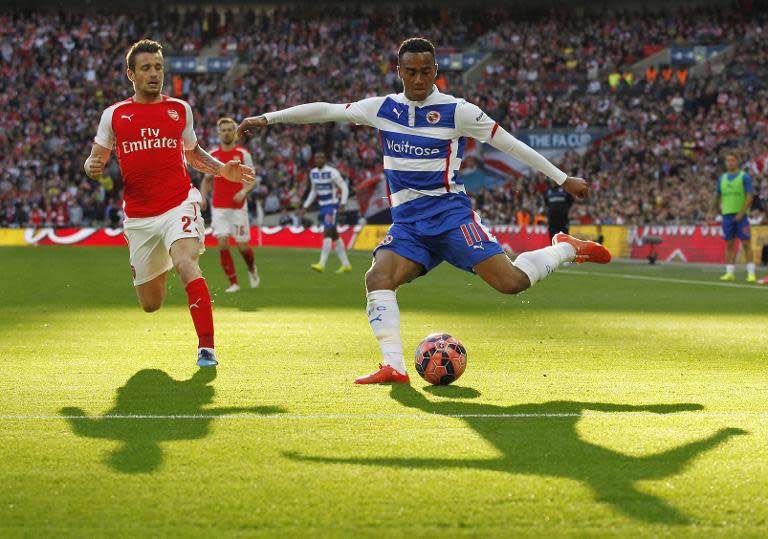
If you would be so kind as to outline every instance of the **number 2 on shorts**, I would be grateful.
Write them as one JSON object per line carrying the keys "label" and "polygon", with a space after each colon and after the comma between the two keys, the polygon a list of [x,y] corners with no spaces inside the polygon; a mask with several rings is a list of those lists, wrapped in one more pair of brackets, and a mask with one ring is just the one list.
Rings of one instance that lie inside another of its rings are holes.
{"label": "number 2 on shorts", "polygon": [[192,219],[188,216],[182,216],[182,228],[183,232],[187,233],[191,233],[192,232],[189,227],[190,227]]}

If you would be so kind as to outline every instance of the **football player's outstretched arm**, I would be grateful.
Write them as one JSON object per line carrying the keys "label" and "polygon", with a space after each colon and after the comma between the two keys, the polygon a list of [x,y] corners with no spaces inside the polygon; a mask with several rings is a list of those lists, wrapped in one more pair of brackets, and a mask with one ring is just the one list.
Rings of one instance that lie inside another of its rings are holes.
{"label": "football player's outstretched arm", "polygon": [[511,156],[532,168],[546,175],[577,199],[582,200],[588,196],[588,189],[586,181],[582,178],[570,177],[536,151],[510,134],[496,122],[485,114],[479,107],[470,103],[464,102],[457,106],[456,113],[456,126],[466,135],[491,145],[495,148]]}
{"label": "football player's outstretched arm", "polygon": [[84,164],[84,169],[89,178],[96,179],[102,175],[111,154],[111,149],[104,147],[95,142],[92,146],[91,152]]}
{"label": "football player's outstretched arm", "polygon": [[299,105],[285,109],[246,118],[238,125],[237,133],[239,137],[248,136],[259,129],[275,123],[302,124],[333,122],[353,122],[360,125],[372,125],[370,118],[375,118],[376,113],[384,98],[380,97],[372,97],[354,103],[336,104],[324,102],[318,102]]}
{"label": "football player's outstretched arm", "polygon": [[221,176],[233,182],[249,185],[255,182],[255,175],[253,169],[241,163],[238,159],[234,159],[225,164],[220,161],[209,154],[197,144],[192,150],[186,150],[185,153],[187,161],[194,169],[206,174]]}

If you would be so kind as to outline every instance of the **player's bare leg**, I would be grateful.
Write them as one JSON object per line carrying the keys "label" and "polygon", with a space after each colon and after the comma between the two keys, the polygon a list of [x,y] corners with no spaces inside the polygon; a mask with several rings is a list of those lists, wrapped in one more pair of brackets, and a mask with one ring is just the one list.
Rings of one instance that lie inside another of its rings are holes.
{"label": "player's bare leg", "polygon": [[184,238],[176,241],[171,245],[170,254],[175,268],[187,292],[190,312],[198,337],[198,358],[197,365],[202,366],[213,366],[217,364],[214,349],[214,331],[210,293],[198,263],[201,245],[197,238]]}
{"label": "player's bare leg", "polygon": [[346,253],[345,247],[343,241],[339,237],[338,232],[335,227],[331,236],[335,244],[335,248],[336,252],[341,264],[335,273],[339,274],[342,273],[350,272],[352,268]]}
{"label": "player's bare leg", "polygon": [[249,278],[249,283],[251,288],[257,288],[260,283],[260,279],[257,268],[256,266],[252,249],[246,242],[241,242],[236,244],[248,268]]}
{"label": "player's bare leg", "polygon": [[152,312],[157,311],[161,307],[166,295],[167,272],[166,272],[145,283],[136,286],[135,288],[139,303],[143,310],[147,312]]}
{"label": "player's bare leg", "polygon": [[239,291],[240,289],[234,264],[234,261],[229,248],[229,237],[218,237],[217,240],[219,251],[220,262],[225,274],[230,282],[230,286],[224,292],[230,293]]}
{"label": "player's bare leg", "polygon": [[476,265],[473,269],[485,282],[498,291],[505,294],[515,294],[523,291],[530,287],[531,283],[529,277],[521,269],[517,268],[507,256],[503,254],[497,254]]}
{"label": "player's bare leg", "polygon": [[476,265],[474,269],[487,283],[500,292],[507,294],[515,294],[521,292],[551,274],[561,265],[568,262],[582,263],[589,262],[604,264],[610,262],[611,258],[610,252],[601,245],[595,242],[578,239],[561,232],[555,235],[552,240],[553,245],[542,249],[521,253],[513,263],[503,254],[495,255]]}
{"label": "player's bare leg", "polygon": [[726,244],[725,254],[726,268],[726,273],[720,277],[721,281],[735,281],[735,274],[734,276],[735,268],[736,253],[735,248],[735,240],[731,239],[732,240],[725,240]]}
{"label": "player's bare leg", "polygon": [[744,255],[747,272],[747,282],[756,282],[755,266],[753,252],[750,240],[742,240],[741,243]]}
{"label": "player's bare leg", "polygon": [[423,270],[422,266],[397,254],[390,250],[382,249],[377,252],[372,265],[366,274],[367,306],[368,319],[374,334],[379,343],[384,359],[377,372],[356,379],[354,383],[363,384],[397,382],[409,382],[404,362],[402,342],[400,334],[400,314],[396,299],[396,289],[419,276]]}
{"label": "player's bare leg", "polygon": [[323,235],[323,240],[319,263],[311,264],[311,268],[316,271],[321,273],[324,272],[326,263],[332,249],[333,241],[332,229],[325,228]]}

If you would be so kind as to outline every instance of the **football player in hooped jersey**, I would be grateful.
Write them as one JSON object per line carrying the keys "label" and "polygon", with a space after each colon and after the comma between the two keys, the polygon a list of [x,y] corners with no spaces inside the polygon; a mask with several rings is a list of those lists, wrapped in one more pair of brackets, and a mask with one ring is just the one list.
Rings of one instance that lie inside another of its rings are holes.
{"label": "football player in hooped jersey", "polygon": [[584,179],[569,176],[531,148],[516,139],[475,105],[440,92],[434,84],[437,73],[434,45],[422,38],[411,38],[402,43],[398,52],[398,74],[404,85],[403,93],[371,98],[348,104],[312,103],[246,118],[237,129],[241,135],[274,123],[352,122],[378,128],[381,136],[385,172],[393,221],[387,235],[374,252],[374,261],[365,278],[369,322],[382,351],[383,363],[373,374],[357,378],[356,383],[410,382],[404,364],[396,290],[402,285],[426,273],[443,261],[476,274],[501,293],[516,294],[545,278],[566,262],[610,262],[610,253],[598,243],[582,241],[562,233],[555,235],[552,246],[521,254],[513,263],[505,254],[490,231],[471,208],[471,202],[458,175],[467,136],[488,143],[549,177],[577,199],[584,199],[589,191]]}
{"label": "football player in hooped jersey", "polygon": [[162,94],[164,63],[161,44],[150,40],[142,40],[132,45],[127,54],[127,75],[134,88],[134,96],[109,107],[103,112],[91,152],[84,165],[88,177],[95,178],[101,175],[113,149],[118,159],[124,181],[124,233],[128,243],[134,284],[141,307],[149,313],[161,307],[166,294],[167,272],[174,266],[186,289],[190,311],[198,337],[198,351],[197,364],[202,367],[216,365],[211,299],[209,291],[198,264],[198,258],[203,250],[204,224],[200,216],[201,193],[191,185],[186,164],[204,173],[222,176],[233,182],[249,185],[255,181],[254,170],[233,159],[225,164],[212,157],[198,145],[194,131],[192,111],[188,103]]}
{"label": "football player in hooped jersey", "polygon": [[348,199],[349,191],[346,183],[337,169],[328,165],[325,153],[319,150],[314,156],[316,167],[311,170],[309,179],[311,184],[310,192],[300,211],[302,217],[305,210],[317,199],[319,208],[319,214],[324,230],[324,238],[319,262],[310,266],[317,272],[323,272],[334,241],[341,265],[335,273],[346,273],[352,269],[346,253],[343,241],[339,238],[337,228],[337,216],[339,212],[343,213]]}
{"label": "football player in hooped jersey", "polygon": [[[231,284],[225,291],[231,293],[240,290],[232,256],[229,249],[229,236],[233,237],[240,252],[248,268],[250,288],[258,287],[260,280],[254,260],[253,251],[249,245],[250,237],[250,224],[246,199],[248,192],[256,185],[239,185],[219,176],[206,175],[201,185],[202,208],[206,210],[208,193],[213,189],[212,212],[211,210],[213,232],[218,242],[221,264]],[[238,159],[247,166],[252,167],[253,161],[250,153],[243,147],[235,144],[236,123],[232,118],[224,117],[218,120],[217,129],[221,144],[210,152],[212,156],[224,162],[234,159]]]}

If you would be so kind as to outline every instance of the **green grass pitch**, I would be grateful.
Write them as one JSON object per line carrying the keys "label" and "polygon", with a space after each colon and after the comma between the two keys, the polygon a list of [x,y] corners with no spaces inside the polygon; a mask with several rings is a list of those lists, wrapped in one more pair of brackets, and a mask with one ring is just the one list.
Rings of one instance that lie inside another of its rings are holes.
{"label": "green grass pitch", "polygon": [[[215,302],[218,371],[195,368],[196,341],[180,281],[171,274],[168,300],[159,312],[147,314],[137,308],[125,248],[39,248],[0,249],[0,520],[0,537],[593,537],[765,537],[768,533],[768,287],[718,284],[719,268],[702,269],[619,263],[567,268],[519,296],[500,296],[475,277],[445,265],[399,290],[407,362],[418,341],[431,332],[444,331],[461,338],[468,350],[468,369],[454,387],[428,387],[411,368],[412,386],[354,386],[353,377],[374,370],[379,350],[367,324],[362,276],[370,260],[366,254],[352,253],[353,273],[335,276],[333,257],[326,275],[310,272],[317,251],[257,249],[262,287],[224,295],[226,282],[213,249],[201,259]],[[241,260],[236,260],[242,281],[246,276]]]}

